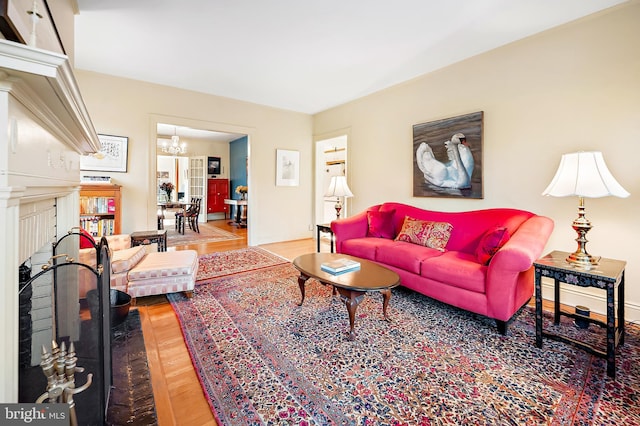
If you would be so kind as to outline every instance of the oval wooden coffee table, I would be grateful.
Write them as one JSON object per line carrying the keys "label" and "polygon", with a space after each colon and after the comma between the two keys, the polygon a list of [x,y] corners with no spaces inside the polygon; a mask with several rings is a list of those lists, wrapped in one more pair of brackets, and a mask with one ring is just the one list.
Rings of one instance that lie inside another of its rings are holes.
{"label": "oval wooden coffee table", "polygon": [[[294,259],[293,266],[301,272],[298,281],[302,297],[299,306],[303,304],[305,297],[305,285],[308,279],[314,278],[323,284],[332,286],[340,295],[348,310],[350,327],[348,339],[352,342],[355,338],[354,325],[356,309],[363,298],[365,293],[371,291],[380,291],[383,296],[383,315],[385,320],[390,321],[387,315],[387,308],[391,295],[391,289],[399,285],[400,281],[398,274],[382,266],[370,261],[343,254],[329,253],[313,253],[300,256]],[[330,262],[342,258],[353,260],[360,263],[360,269],[335,275],[321,269],[321,263]]]}

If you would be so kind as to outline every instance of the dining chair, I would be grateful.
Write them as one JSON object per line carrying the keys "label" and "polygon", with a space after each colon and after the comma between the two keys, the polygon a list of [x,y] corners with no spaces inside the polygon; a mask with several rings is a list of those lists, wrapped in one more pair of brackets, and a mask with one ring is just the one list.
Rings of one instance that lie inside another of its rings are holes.
{"label": "dining chair", "polygon": [[[197,198],[194,205],[192,205],[192,208],[188,210],[185,214],[185,216],[188,221],[189,227],[196,232],[199,233],[198,217],[200,213],[201,204],[202,198]],[[183,232],[184,234],[184,228]],[[183,226],[184,227],[184,223]]]}
{"label": "dining chair", "polygon": [[195,207],[197,200],[200,199],[196,197],[192,197],[190,202],[185,209],[183,208],[175,213],[175,229],[180,233],[184,235],[185,229],[185,219],[191,209]]}

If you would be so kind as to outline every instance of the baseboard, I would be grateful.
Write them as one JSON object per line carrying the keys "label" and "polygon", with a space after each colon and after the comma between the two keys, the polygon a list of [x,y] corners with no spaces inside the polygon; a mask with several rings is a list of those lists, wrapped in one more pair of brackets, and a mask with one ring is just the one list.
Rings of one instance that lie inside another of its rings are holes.
{"label": "baseboard", "polygon": [[[589,288],[584,288],[565,284],[561,284],[560,293],[560,300],[563,305],[574,306],[579,305],[588,307],[593,312],[606,316],[606,306],[604,290]],[[640,304],[625,301],[625,320],[632,323],[640,324]],[[543,278],[542,287],[542,295],[544,299],[554,301],[554,285],[552,281],[545,281]]]}

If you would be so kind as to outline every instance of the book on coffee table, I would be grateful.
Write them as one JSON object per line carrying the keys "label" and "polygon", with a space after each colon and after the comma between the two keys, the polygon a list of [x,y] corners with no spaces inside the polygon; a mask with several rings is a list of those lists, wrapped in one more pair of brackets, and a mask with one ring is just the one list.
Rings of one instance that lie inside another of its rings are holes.
{"label": "book on coffee table", "polygon": [[360,269],[360,263],[349,259],[339,259],[328,262],[321,263],[321,269],[332,274],[338,274],[353,271]]}

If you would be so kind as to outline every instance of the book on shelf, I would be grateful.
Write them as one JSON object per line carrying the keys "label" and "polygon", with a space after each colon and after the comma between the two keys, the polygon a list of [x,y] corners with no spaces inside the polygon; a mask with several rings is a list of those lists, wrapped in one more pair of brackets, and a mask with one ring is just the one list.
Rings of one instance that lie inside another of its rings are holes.
{"label": "book on shelf", "polygon": [[86,184],[111,184],[111,177],[107,176],[92,176],[85,175],[81,176],[81,183]]}
{"label": "book on shelf", "polygon": [[116,209],[116,204],[114,198],[106,197],[90,197],[84,196],[80,198],[80,214],[111,214],[115,213]]}
{"label": "book on shelf", "polygon": [[344,258],[322,263],[321,265],[321,269],[332,274],[338,274],[346,272],[354,271],[360,269],[360,263],[356,261]]}

